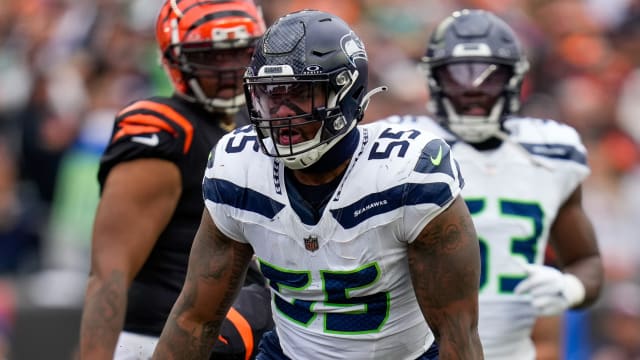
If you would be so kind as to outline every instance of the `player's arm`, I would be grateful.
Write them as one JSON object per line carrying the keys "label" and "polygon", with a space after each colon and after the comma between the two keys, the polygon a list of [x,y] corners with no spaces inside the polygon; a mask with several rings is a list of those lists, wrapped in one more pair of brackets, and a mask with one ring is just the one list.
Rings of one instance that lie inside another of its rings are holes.
{"label": "player's arm", "polygon": [[480,274],[480,255],[478,238],[468,210],[463,200],[459,196],[447,209],[427,224],[418,236],[410,245],[408,251],[409,265],[415,292],[424,316],[433,332],[439,345],[440,359],[483,359],[483,354],[477,328],[478,322],[478,294]]}
{"label": "player's arm", "polygon": [[515,293],[530,297],[532,305],[536,310],[539,316],[557,315],[569,308],[576,308],[585,307],[593,303],[597,298],[600,292],[603,280],[603,268],[597,245],[596,237],[591,223],[581,205],[582,190],[578,187],[561,207],[551,229],[550,242],[556,253],[559,267],[564,271],[562,272],[552,267],[532,264],[525,264],[525,270],[528,276],[515,287]]}
{"label": "player's arm", "polygon": [[166,322],[152,359],[207,359],[220,330],[223,321],[244,280],[247,269],[253,253],[252,246],[235,241],[221,233],[214,223],[208,212],[205,208],[200,226],[195,237],[190,256],[187,276],[181,292]]}
{"label": "player's arm", "polygon": [[158,237],[170,220],[181,193],[181,177],[177,166],[171,162],[159,159],[145,158],[120,163],[113,168],[107,177],[96,214],[93,232],[91,256],[91,269],[84,304],[81,324],[80,347],[80,358],[85,359],[112,359],[118,337],[124,322],[128,288],[154,246]]}
{"label": "player's arm", "polygon": [[563,327],[561,315],[538,317],[532,330],[531,336],[536,350],[536,360],[557,360],[562,358],[563,338],[562,329]]}
{"label": "player's arm", "polygon": [[[562,358],[563,340],[563,318],[562,313],[554,316],[537,317],[531,332],[531,339],[533,340],[536,351],[536,360],[557,360]],[[557,261],[555,253],[550,245],[546,247],[545,254],[544,265],[548,266],[557,267]]]}
{"label": "player's arm", "polygon": [[574,307],[582,307],[590,305],[598,298],[603,282],[603,267],[593,226],[582,206],[582,190],[579,186],[567,200],[560,209],[551,230],[551,243],[556,253],[559,265],[565,272],[575,275],[584,286],[585,292],[583,301],[579,303]]}

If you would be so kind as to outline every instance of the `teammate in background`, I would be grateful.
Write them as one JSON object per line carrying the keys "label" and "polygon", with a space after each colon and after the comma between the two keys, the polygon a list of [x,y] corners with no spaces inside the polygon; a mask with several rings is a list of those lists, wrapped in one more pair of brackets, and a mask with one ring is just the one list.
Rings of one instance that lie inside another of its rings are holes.
{"label": "teammate in background", "polygon": [[[242,76],[253,52],[256,40],[264,33],[265,27],[260,10],[249,0],[223,1],[168,0],[163,5],[157,18],[156,34],[164,68],[176,91],[171,97],[154,97],[133,102],[117,114],[111,141],[102,158],[98,176],[101,187],[101,200],[97,210],[92,243],[92,264],[82,317],[80,347],[81,358],[89,360],[106,359],[114,359],[148,359],[185,279],[190,249],[204,206],[202,199],[202,180],[209,150],[221,137],[238,124],[248,124],[248,116],[239,112],[245,105],[242,87]],[[269,294],[256,265],[247,278],[247,283],[222,325],[223,329],[215,350],[248,359],[257,347],[257,337],[272,324],[269,302]],[[216,337],[211,337],[211,350]]]}
{"label": "teammate in background", "polygon": [[[430,107],[436,118],[408,116],[387,118],[383,123],[402,123],[420,131],[432,131],[446,140],[455,154],[466,180],[466,186],[462,194],[472,215],[480,241],[482,264],[480,295],[479,333],[487,359],[535,359],[535,349],[530,336],[537,317],[558,315],[570,308],[581,308],[592,304],[599,294],[603,279],[603,269],[594,232],[581,204],[581,183],[589,174],[584,146],[575,130],[556,121],[518,117],[520,89],[528,64],[516,35],[506,23],[491,13],[483,10],[463,10],[455,12],[437,27],[430,38],[423,62],[431,97]],[[545,248],[549,240],[563,272],[543,264]]]}
{"label": "teammate in background", "polygon": [[254,252],[271,289],[276,330],[264,334],[257,359],[435,359],[439,347],[440,359],[482,359],[482,351],[476,328],[480,259],[478,240],[468,211],[459,194],[463,182],[457,165],[444,141],[430,133],[377,124],[359,125],[373,91],[367,92],[367,56],[362,42],[343,20],[326,12],[308,10],[287,14],[270,27],[258,44],[245,77],[245,92],[253,127],[243,127],[222,138],[213,151],[203,181],[206,208],[194,243],[186,282],[164,329],[153,357],[157,359],[204,358],[242,281],[243,275]]}

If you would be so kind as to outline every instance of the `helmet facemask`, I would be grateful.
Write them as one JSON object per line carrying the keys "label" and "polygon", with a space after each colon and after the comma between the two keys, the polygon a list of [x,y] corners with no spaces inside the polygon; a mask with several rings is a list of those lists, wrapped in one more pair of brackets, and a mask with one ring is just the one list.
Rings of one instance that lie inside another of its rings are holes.
{"label": "helmet facemask", "polygon": [[205,42],[176,43],[168,47],[164,57],[169,65],[179,71],[187,87],[183,95],[193,98],[204,106],[207,110],[218,113],[234,114],[245,104],[245,98],[242,89],[242,78],[253,52],[255,44],[255,39],[245,38],[240,39]]}
{"label": "helmet facemask", "polygon": [[179,1],[167,0],[159,13],[156,25],[156,35],[161,52],[163,64],[177,94],[191,101],[199,103],[208,111],[227,114],[234,114],[244,106],[245,100],[242,88],[242,76],[254,50],[255,42],[264,32],[265,26],[261,11],[252,1],[233,0],[220,2],[215,1],[205,2],[190,0]]}
{"label": "helmet facemask", "polygon": [[511,71],[508,66],[478,62],[464,62],[444,65],[434,69],[434,78],[440,89],[440,99],[443,109],[448,120],[448,127],[466,142],[477,143],[487,140],[500,129],[501,118],[504,110],[507,89]]}
{"label": "helmet facemask", "polygon": [[[269,156],[281,158],[287,167],[296,170],[307,167],[314,163],[330,148],[356,126],[356,121],[348,122],[339,105],[354,84],[353,78],[358,76],[357,71],[353,73],[343,69],[337,76],[333,74],[292,76],[290,75],[245,77],[245,89],[252,122],[256,128],[263,151]],[[270,73],[270,67],[263,67],[261,73]],[[275,67],[281,70],[288,69],[287,65]]]}
{"label": "helmet facemask", "polygon": [[519,99],[522,82],[529,65],[516,34],[504,21],[487,11],[465,9],[454,13],[439,24],[428,44],[426,53],[421,62],[421,67],[426,76],[430,95],[429,110],[437,116],[446,127],[463,140],[470,143],[481,143],[500,134],[502,123],[508,116],[518,112],[520,105]]}
{"label": "helmet facemask", "polygon": [[362,118],[372,92],[367,93],[368,60],[364,45],[359,38],[343,20],[329,13],[313,10],[302,10],[282,16],[270,27],[259,41],[245,76],[245,94],[251,121],[257,132],[262,149],[266,155],[279,158],[287,168],[295,170],[310,169],[314,163],[325,165],[318,161],[331,150],[339,150],[341,140],[354,129]]}

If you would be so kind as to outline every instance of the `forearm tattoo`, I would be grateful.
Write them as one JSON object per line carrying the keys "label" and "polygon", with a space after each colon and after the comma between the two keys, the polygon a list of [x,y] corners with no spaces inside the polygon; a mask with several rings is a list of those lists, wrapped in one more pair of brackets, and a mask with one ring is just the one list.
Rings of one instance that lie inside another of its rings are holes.
{"label": "forearm tattoo", "polygon": [[126,283],[124,271],[114,270],[106,280],[89,298],[83,316],[82,324],[83,340],[86,350],[101,348],[108,352],[112,351],[123,324],[126,302]]}
{"label": "forearm tattoo", "polygon": [[408,252],[408,260],[416,296],[425,317],[440,345],[440,354],[442,359],[482,359],[482,350],[477,330],[478,312],[478,293],[480,270],[480,256],[478,239],[473,224],[462,200],[457,200],[450,208],[430,223],[410,246]]}
{"label": "forearm tattoo", "polygon": [[[166,336],[162,334],[170,343],[166,351],[171,352],[171,358],[180,359],[207,359],[226,315],[244,280],[247,264],[252,255],[251,247],[236,242],[222,234],[217,228],[211,226],[201,230],[206,233],[195,241],[191,253],[189,269],[182,294],[175,306],[165,327]],[[210,303],[215,310],[210,319],[197,326],[182,321],[183,316],[191,311],[202,312],[202,302]],[[213,300],[211,294],[207,288],[207,284],[220,281],[224,282],[226,287],[217,293],[219,297]]]}
{"label": "forearm tattoo", "polygon": [[411,245],[408,256],[409,265],[412,273],[420,276],[414,276],[414,284],[416,295],[426,306],[436,308],[446,306],[452,302],[463,300],[476,293],[479,283],[479,251],[475,229],[467,216],[456,215],[456,220],[447,220],[454,216],[449,216],[430,225],[428,231],[423,231]]}

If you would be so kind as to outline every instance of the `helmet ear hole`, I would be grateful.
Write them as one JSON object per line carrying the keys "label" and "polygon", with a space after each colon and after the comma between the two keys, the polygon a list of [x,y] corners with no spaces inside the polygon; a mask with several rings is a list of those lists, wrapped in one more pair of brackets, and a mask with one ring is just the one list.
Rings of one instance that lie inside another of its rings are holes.
{"label": "helmet ear hole", "polygon": [[365,88],[361,86],[354,90],[353,96],[354,100],[362,99],[364,92]]}
{"label": "helmet ear hole", "polygon": [[[364,116],[364,113],[368,104],[368,100],[367,102],[366,99],[364,104],[359,104],[355,109],[354,117],[357,122],[361,121]],[[364,87],[360,87],[356,89],[355,88],[353,98],[354,102],[356,102],[360,99],[362,99],[364,95],[365,89]]]}

